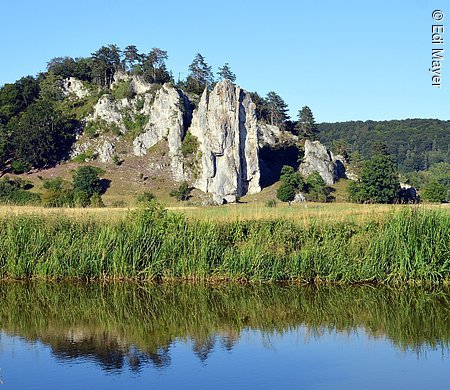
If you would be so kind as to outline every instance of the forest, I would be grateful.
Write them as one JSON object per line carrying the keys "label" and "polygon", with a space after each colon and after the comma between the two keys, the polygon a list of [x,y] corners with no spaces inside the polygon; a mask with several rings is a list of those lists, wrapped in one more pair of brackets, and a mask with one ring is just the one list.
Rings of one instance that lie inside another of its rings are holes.
{"label": "forest", "polygon": [[436,119],[407,119],[403,120],[377,121],[354,121],[334,123],[318,123],[319,140],[333,150],[333,146],[339,145],[339,141],[346,143],[349,150],[359,152],[364,159],[372,156],[374,143],[381,142],[387,145],[388,151],[396,164],[397,169],[402,173],[406,173],[427,170],[434,164],[443,162],[450,163],[450,121],[444,121]]}

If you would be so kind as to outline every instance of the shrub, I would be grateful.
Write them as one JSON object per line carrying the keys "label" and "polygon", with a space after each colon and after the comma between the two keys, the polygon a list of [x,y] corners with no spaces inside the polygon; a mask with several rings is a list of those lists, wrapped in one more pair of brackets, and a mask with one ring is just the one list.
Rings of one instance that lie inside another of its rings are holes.
{"label": "shrub", "polygon": [[150,192],[146,191],[142,194],[139,194],[137,197],[137,203],[146,203],[151,201],[155,199],[155,195]]}
{"label": "shrub", "polygon": [[89,150],[86,151],[81,153],[76,156],[71,160],[78,163],[84,163],[84,162],[92,160],[96,158],[96,155],[94,155],[93,151]]}
{"label": "shrub", "polygon": [[96,192],[91,196],[90,201],[90,206],[97,208],[100,208],[105,206],[100,195]]}
{"label": "shrub", "polygon": [[122,81],[115,85],[112,90],[112,94],[115,98],[119,100],[124,98],[131,99],[135,96],[135,94],[131,85],[130,81]]}
{"label": "shrub", "polygon": [[290,183],[283,181],[277,191],[277,197],[280,201],[285,202],[289,202],[293,200],[294,200],[295,194],[295,190],[293,186]]}
{"label": "shrub", "polygon": [[277,201],[274,199],[272,199],[268,201],[267,200],[266,205],[267,207],[272,208],[277,206]]}
{"label": "shrub", "polygon": [[110,207],[115,208],[125,208],[127,205],[125,201],[123,200],[116,200],[112,202],[111,201]]}
{"label": "shrub", "polygon": [[332,191],[331,187],[327,186],[325,182],[318,172],[314,172],[308,176],[306,180],[307,193],[306,196],[307,200],[311,201],[320,202],[326,202],[334,200],[334,196],[331,196],[331,191]]}
{"label": "shrub", "polygon": [[11,180],[7,177],[5,177],[0,180],[0,203],[7,204],[24,205],[39,204],[41,200],[39,194],[33,193],[25,189],[29,187],[29,184],[20,179],[15,179]]}
{"label": "shrub", "polygon": [[90,200],[88,195],[86,192],[82,191],[75,191],[74,194],[74,206],[77,207],[86,207],[90,204]]}
{"label": "shrub", "polygon": [[422,193],[422,197],[426,200],[432,202],[444,202],[446,199],[447,194],[447,190],[446,187],[435,180],[433,180],[424,186]]}
{"label": "shrub", "polygon": [[196,137],[189,132],[187,132],[183,140],[181,148],[181,151],[184,157],[186,157],[193,154],[198,150],[199,144],[199,143]]}
{"label": "shrub", "polygon": [[374,147],[376,148],[374,156],[369,160],[365,162],[361,171],[359,186],[359,190],[361,201],[375,203],[394,203],[398,198],[400,187],[398,176],[393,163],[389,155],[385,150],[385,145]]}
{"label": "shrub", "polygon": [[116,165],[120,166],[123,162],[123,158],[122,160],[118,155],[113,155],[112,160],[112,162]]}
{"label": "shrub", "polygon": [[188,184],[185,180],[177,189],[170,192],[170,196],[174,197],[179,201],[183,201],[188,199],[191,190]]}
{"label": "shrub", "polygon": [[298,172],[295,172],[294,168],[292,166],[284,165],[281,170],[280,179],[283,182],[285,182],[291,185],[297,190],[302,191],[304,187],[304,183],[303,180]]}
{"label": "shrub", "polygon": [[14,160],[11,164],[11,168],[14,174],[21,174],[29,171],[31,167],[30,166],[29,164],[23,161],[19,160]]}
{"label": "shrub", "polygon": [[101,193],[101,185],[99,177],[100,169],[92,166],[83,166],[78,168],[75,172],[73,176],[73,188],[76,193],[82,192],[86,193],[88,199],[95,193]]}
{"label": "shrub", "polygon": [[74,192],[70,184],[59,177],[54,178],[56,179],[47,180],[43,186],[47,191],[43,195],[42,202],[45,207],[74,207]]}
{"label": "shrub", "polygon": [[84,132],[90,139],[94,138],[99,135],[97,134],[99,127],[98,123],[93,121],[88,121],[90,122],[87,122],[84,128]]}

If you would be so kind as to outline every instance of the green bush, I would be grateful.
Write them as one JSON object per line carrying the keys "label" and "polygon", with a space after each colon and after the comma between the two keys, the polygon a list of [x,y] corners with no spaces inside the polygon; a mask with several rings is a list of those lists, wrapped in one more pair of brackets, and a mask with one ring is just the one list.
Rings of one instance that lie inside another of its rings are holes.
{"label": "green bush", "polygon": [[334,198],[331,194],[331,187],[327,186],[325,182],[318,172],[314,172],[308,176],[306,180],[306,184],[307,192],[306,196],[307,200],[317,202],[328,202],[334,200]]}
{"label": "green bush", "polygon": [[29,164],[23,161],[19,160],[14,160],[11,164],[11,168],[14,174],[21,174],[29,171],[31,167],[30,166]]}
{"label": "green bush", "polygon": [[90,199],[90,205],[91,207],[100,208],[105,206],[102,199],[100,195],[97,192],[93,194]]}
{"label": "green bush", "polygon": [[60,177],[56,177],[56,178],[45,181],[43,187],[47,190],[42,196],[42,200],[43,206],[48,207],[74,207],[74,192],[71,184],[64,180]]}
{"label": "green bush", "polygon": [[87,122],[84,128],[84,132],[90,139],[94,138],[98,136],[99,124],[95,121],[90,121],[88,122]]}
{"label": "green bush", "polygon": [[99,176],[101,169],[91,166],[83,166],[78,168],[73,175],[73,188],[76,193],[82,192],[86,193],[88,199],[95,193],[101,193],[101,184]]}
{"label": "green bush", "polygon": [[138,195],[136,200],[138,204],[139,203],[146,203],[151,201],[155,199],[155,195],[150,192],[146,191],[143,193]]}
{"label": "green bush", "polygon": [[447,190],[445,186],[434,180],[425,185],[422,192],[422,198],[428,201],[433,202],[440,202],[440,203],[445,201],[447,196]]}
{"label": "green bush", "polygon": [[122,160],[118,155],[113,155],[112,160],[112,162],[116,165],[120,166],[123,162],[123,158]]}
{"label": "green bush", "polygon": [[127,129],[128,138],[133,139],[137,136],[142,133],[147,122],[148,118],[146,115],[137,113],[132,116],[130,113],[125,113],[125,115],[123,116],[125,128]]}
{"label": "green bush", "polygon": [[189,132],[187,132],[183,140],[181,148],[181,151],[184,157],[186,157],[193,154],[197,151],[199,147],[199,143],[196,137]]}
{"label": "green bush", "polygon": [[94,154],[91,150],[87,150],[87,151],[81,153],[76,156],[71,160],[78,163],[83,163],[94,159]]}
{"label": "green bush", "polygon": [[177,189],[170,192],[170,196],[174,197],[179,201],[183,201],[188,199],[191,190],[188,184],[185,180]]}
{"label": "green bush", "polygon": [[123,208],[127,207],[127,203],[123,200],[115,200],[114,202],[113,200],[109,206],[109,207],[116,208]]}
{"label": "green bush", "polygon": [[135,96],[135,94],[131,85],[130,81],[121,81],[114,86],[111,92],[114,97],[115,98],[119,100],[124,98],[131,99]]}
{"label": "green bush", "polygon": [[83,207],[81,208],[87,207],[90,203],[90,199],[87,193],[83,191],[75,191],[74,194],[74,206],[77,207]]}
{"label": "green bush", "polygon": [[280,179],[283,182],[285,182],[289,184],[294,187],[295,190],[303,191],[304,187],[304,183],[302,178],[299,172],[295,172],[294,168],[292,166],[284,165],[281,170]]}
{"label": "green bush", "polygon": [[266,202],[266,206],[270,208],[277,207],[277,201],[274,199],[272,199]]}
{"label": "green bush", "polygon": [[290,202],[294,200],[295,194],[295,190],[292,184],[291,184],[287,182],[283,181],[277,191],[277,197],[280,201],[285,202]]}
{"label": "green bush", "polygon": [[41,200],[40,195],[35,193],[30,192],[25,189],[29,187],[29,184],[20,179],[13,179],[11,180],[6,176],[0,180],[0,203],[4,204],[25,205],[35,205],[40,204]]}

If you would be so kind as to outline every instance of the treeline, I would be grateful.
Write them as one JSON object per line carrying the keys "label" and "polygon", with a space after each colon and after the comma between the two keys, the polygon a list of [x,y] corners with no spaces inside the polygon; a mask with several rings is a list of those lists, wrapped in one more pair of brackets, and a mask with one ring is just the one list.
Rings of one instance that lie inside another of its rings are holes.
{"label": "treeline", "polygon": [[373,154],[373,145],[377,142],[381,142],[387,145],[388,151],[395,163],[398,170],[402,173],[414,172],[427,170],[436,163],[450,163],[450,121],[445,121],[434,119],[408,119],[404,120],[378,121],[356,121],[333,123],[318,123],[319,137],[320,141],[332,149],[336,149],[336,141],[341,141],[339,146],[342,150],[343,143],[347,144],[348,151],[353,152],[357,151],[366,159],[371,158]]}
{"label": "treeline", "polygon": [[63,109],[60,103],[63,97],[61,89],[53,74],[39,74],[36,78],[31,76],[24,77],[12,84],[5,84],[0,90],[0,171],[9,165],[15,173],[22,173],[32,168],[43,168],[51,166],[66,158],[75,139],[76,132],[79,127],[79,123],[73,115]]}

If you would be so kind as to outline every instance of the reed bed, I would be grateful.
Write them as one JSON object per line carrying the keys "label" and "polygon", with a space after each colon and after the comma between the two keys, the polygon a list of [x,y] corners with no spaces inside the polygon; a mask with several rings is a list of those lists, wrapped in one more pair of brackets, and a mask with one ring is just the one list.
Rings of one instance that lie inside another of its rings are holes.
{"label": "reed bed", "polygon": [[132,211],[124,218],[106,221],[93,218],[72,219],[63,215],[23,215],[0,218],[0,278],[40,278],[168,280],[175,279],[206,280],[220,280],[328,282],[380,282],[385,283],[424,282],[437,283],[446,282],[450,275],[450,217],[447,213],[422,209],[405,209],[392,213],[381,220],[372,220],[362,223],[325,221],[311,217],[306,225],[286,219],[233,221],[227,222],[187,219],[183,214],[170,212],[156,205],[147,209]]}

